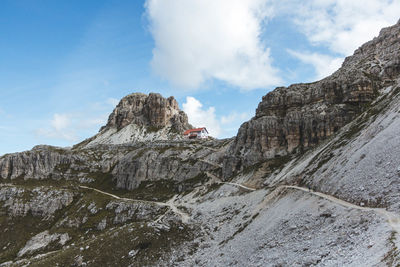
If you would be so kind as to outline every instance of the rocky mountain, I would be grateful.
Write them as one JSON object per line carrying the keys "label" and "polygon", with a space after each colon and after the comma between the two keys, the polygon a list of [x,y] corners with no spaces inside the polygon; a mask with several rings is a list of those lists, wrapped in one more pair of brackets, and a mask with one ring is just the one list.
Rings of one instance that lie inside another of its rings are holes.
{"label": "rocky mountain", "polygon": [[148,95],[141,93],[133,93],[123,98],[114,110],[110,115],[107,124],[101,128],[99,134],[88,140],[86,145],[91,146],[99,144],[119,144],[137,142],[161,140],[178,140],[182,139],[182,133],[186,130],[192,128],[188,121],[188,117],[184,112],[180,110],[177,102],[172,96],[166,99],[157,93],[151,93]]}
{"label": "rocky mountain", "polygon": [[186,116],[171,97],[166,99],[157,94],[144,95],[136,93],[123,98],[110,116],[108,122],[97,135],[71,148],[38,146],[30,151],[0,156],[0,252],[0,266],[293,266],[399,266],[400,259],[400,20],[396,25],[382,30],[379,36],[357,49],[334,74],[320,81],[277,88],[263,97],[253,118],[241,126],[236,137],[231,139],[198,141],[183,140],[178,133],[189,127]]}
{"label": "rocky mountain", "polygon": [[234,173],[265,159],[270,159],[276,156],[285,156],[318,145],[322,141],[336,133],[340,129],[351,121],[359,114],[381,93],[378,91],[394,84],[400,72],[400,48],[398,25],[383,29],[378,37],[357,49],[353,55],[346,58],[341,68],[332,75],[319,81],[309,84],[295,84],[288,87],[280,87],[264,96],[259,104],[254,118],[243,124],[240,128],[233,145],[230,149],[229,157],[225,161],[225,176],[229,177]]}

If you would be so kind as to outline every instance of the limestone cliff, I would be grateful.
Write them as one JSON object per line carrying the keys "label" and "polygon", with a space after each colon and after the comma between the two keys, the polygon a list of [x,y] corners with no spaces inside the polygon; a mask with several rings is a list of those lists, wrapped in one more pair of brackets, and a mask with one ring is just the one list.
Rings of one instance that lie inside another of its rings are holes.
{"label": "limestone cliff", "polygon": [[186,114],[180,110],[177,102],[174,97],[164,98],[159,93],[151,93],[148,95],[141,93],[133,93],[121,99],[119,103],[110,115],[107,124],[101,128],[99,134],[87,142],[89,146],[100,144],[119,144],[135,142],[162,140],[178,140],[182,139],[182,133],[186,130],[192,127],[188,122],[188,118]]}
{"label": "limestone cliff", "polygon": [[332,135],[352,120],[374,99],[380,94],[379,90],[393,84],[400,73],[400,22],[393,26],[382,30],[378,36],[355,51],[354,55],[346,58],[341,68],[329,77],[313,83],[301,84],[295,84],[288,87],[279,87],[264,96],[259,104],[254,118],[242,125],[224,161],[224,177],[231,177],[234,173],[263,160],[285,155],[317,145],[323,140]]}
{"label": "limestone cliff", "polygon": [[30,151],[0,156],[0,266],[291,266],[400,266],[400,95],[399,24],[381,31],[380,36],[364,45],[345,61],[341,69],[326,79],[310,84],[301,84],[278,88],[264,97],[253,119],[243,125],[235,139],[219,140],[176,140],[171,133],[188,123],[172,98],[164,99],[155,94],[133,94],[122,100],[98,135],[71,148],[38,146]]}

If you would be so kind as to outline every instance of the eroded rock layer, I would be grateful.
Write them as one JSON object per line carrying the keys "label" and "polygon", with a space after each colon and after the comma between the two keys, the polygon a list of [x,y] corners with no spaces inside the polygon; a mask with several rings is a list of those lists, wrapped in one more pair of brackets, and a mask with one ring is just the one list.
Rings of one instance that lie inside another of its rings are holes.
{"label": "eroded rock layer", "polygon": [[116,128],[119,130],[130,124],[135,124],[139,126],[144,126],[160,128],[167,126],[171,126],[178,132],[182,132],[190,127],[187,116],[184,112],[180,110],[177,102],[174,97],[164,98],[159,93],[151,93],[148,95],[141,93],[134,93],[122,98],[122,99],[110,115],[106,126],[101,129],[102,130],[109,128]]}
{"label": "eroded rock layer", "polygon": [[352,120],[379,94],[379,90],[393,84],[400,72],[400,22],[393,26],[382,30],[378,36],[355,51],[354,55],[346,58],[341,68],[330,76],[317,82],[304,84],[295,84],[288,87],[279,87],[264,96],[259,104],[254,118],[242,125],[224,161],[224,174],[225,178],[231,177],[234,173],[263,160],[285,155],[313,146],[330,136]]}

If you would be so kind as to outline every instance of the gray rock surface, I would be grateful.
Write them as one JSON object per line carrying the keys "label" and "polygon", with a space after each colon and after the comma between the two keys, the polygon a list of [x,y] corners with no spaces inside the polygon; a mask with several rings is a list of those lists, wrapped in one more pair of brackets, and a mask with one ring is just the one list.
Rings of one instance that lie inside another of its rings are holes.
{"label": "gray rock surface", "polygon": [[188,118],[186,114],[180,110],[177,102],[172,96],[167,99],[156,93],[151,93],[148,95],[141,93],[133,93],[123,98],[116,107],[109,117],[107,124],[100,129],[100,133],[85,142],[88,147],[100,144],[119,144],[137,142],[163,140],[178,140],[183,139],[183,132],[193,127],[188,122]]}
{"label": "gray rock surface", "polygon": [[[134,94],[123,99],[111,116],[107,125],[98,135],[70,149],[39,146],[30,151],[1,156],[0,161],[0,225],[4,230],[0,239],[0,266],[53,266],[61,263],[65,265],[114,266],[394,266],[400,265],[400,169],[400,63],[400,20],[397,25],[382,30],[379,36],[361,47],[343,63],[342,68],[329,77],[318,82],[278,88],[263,98],[253,119],[242,125],[236,139],[203,141],[165,140],[179,112],[173,99],[164,99],[157,95]],[[147,129],[154,126],[156,130],[152,135]],[[27,231],[26,222],[33,223]]]}
{"label": "gray rock surface", "polygon": [[4,202],[2,206],[8,210],[8,214],[13,217],[18,216],[25,216],[28,214],[35,216],[42,217],[46,220],[51,219],[57,211],[71,204],[73,200],[73,193],[67,190],[47,188],[43,187],[37,187],[30,190],[22,188],[2,185],[0,189],[0,202]]}
{"label": "gray rock surface", "polygon": [[303,84],[295,84],[288,87],[279,87],[264,96],[257,109],[255,117],[241,126],[233,144],[224,162],[224,177],[228,178],[237,172],[262,160],[273,158],[277,155],[283,156],[295,152],[301,152],[305,149],[317,145],[335,133],[342,127],[351,121],[364,110],[367,103],[371,103],[377,96],[380,90],[394,84],[400,73],[400,23],[393,26],[383,29],[378,36],[355,51],[354,55],[346,58],[341,68],[329,77],[313,83]]}
{"label": "gray rock surface", "polygon": [[61,245],[65,245],[65,244],[70,238],[68,234],[69,233],[59,234],[51,234],[47,231],[38,234],[33,237],[27,243],[18,253],[18,257],[21,257],[27,254],[30,254],[36,252],[36,251],[44,249],[54,242],[58,242]]}

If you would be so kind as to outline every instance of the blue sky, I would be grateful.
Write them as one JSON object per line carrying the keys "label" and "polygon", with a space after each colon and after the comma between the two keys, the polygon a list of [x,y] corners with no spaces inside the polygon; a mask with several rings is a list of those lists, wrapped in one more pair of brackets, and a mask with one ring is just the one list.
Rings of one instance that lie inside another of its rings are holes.
{"label": "blue sky", "polygon": [[262,96],[277,86],[286,86],[292,83],[313,81],[329,74],[339,67],[344,57],[350,55],[355,48],[378,34],[380,28],[394,24],[400,17],[399,1],[381,0],[348,1],[338,0],[310,0],[305,4],[297,0],[192,0],[102,1],[2,0],[0,6],[0,154],[27,150],[38,144],[69,146],[93,135],[104,125],[108,116],[120,98],[132,92],[158,92],[166,97],[173,95],[188,114],[190,122],[197,126],[207,126],[213,135],[219,137],[229,137],[235,135],[240,124],[252,117]]}

